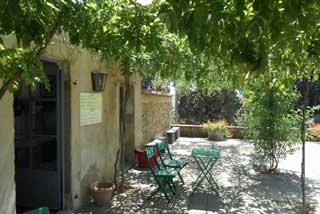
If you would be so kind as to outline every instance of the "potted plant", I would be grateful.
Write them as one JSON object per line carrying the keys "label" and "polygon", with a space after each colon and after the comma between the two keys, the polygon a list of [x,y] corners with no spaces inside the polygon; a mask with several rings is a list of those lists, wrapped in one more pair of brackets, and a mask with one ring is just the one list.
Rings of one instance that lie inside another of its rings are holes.
{"label": "potted plant", "polygon": [[211,140],[224,140],[224,137],[227,133],[227,123],[225,120],[221,120],[213,121],[208,120],[207,122],[203,124],[203,128],[207,131],[208,135],[208,139]]}
{"label": "potted plant", "polygon": [[94,200],[94,203],[97,205],[105,205],[111,200],[113,192],[115,188],[114,184],[113,183],[105,182],[93,182],[89,187],[89,191],[91,194]]}

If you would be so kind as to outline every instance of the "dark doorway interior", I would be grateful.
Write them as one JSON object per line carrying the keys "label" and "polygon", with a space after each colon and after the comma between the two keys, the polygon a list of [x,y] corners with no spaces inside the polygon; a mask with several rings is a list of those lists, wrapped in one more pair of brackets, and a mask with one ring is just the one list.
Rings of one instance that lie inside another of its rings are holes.
{"label": "dark doorway interior", "polygon": [[16,183],[16,197],[17,211],[26,208],[35,208],[45,206],[53,210],[57,210],[62,208],[62,150],[62,83],[62,76],[56,63],[43,61],[44,69],[50,82],[50,90],[46,89],[43,84],[40,84],[34,89],[21,82],[21,88],[14,96],[15,139],[15,161],[16,173],[15,177]]}

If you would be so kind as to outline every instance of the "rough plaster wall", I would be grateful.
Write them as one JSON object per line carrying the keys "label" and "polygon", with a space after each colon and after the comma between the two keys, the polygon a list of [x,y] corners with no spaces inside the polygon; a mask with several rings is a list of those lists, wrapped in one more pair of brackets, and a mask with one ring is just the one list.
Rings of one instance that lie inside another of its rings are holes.
{"label": "rough plaster wall", "polygon": [[[102,123],[85,126],[80,127],[80,146],[81,162],[80,185],[80,199],[82,204],[84,204],[89,200],[88,187],[93,181],[112,181],[113,167],[116,151],[116,147],[118,144],[118,127],[117,123],[118,117],[116,105],[118,99],[117,93],[118,85],[112,77],[109,77],[106,86],[105,90],[102,94],[103,100],[102,119]],[[88,58],[85,64],[89,67],[82,67],[85,71],[80,73],[80,91],[83,92],[92,91],[91,80],[91,71],[93,71],[93,59]],[[97,66],[95,69],[99,69]]]}
{"label": "rough plaster wall", "polygon": [[134,115],[135,119],[134,118],[135,124],[135,133],[134,140],[135,144],[134,146],[135,148],[139,148],[144,144],[143,135],[143,120],[142,116],[143,114],[142,109],[142,105],[143,105],[142,101],[143,93],[142,95],[140,76],[137,74],[136,73],[133,77],[133,78],[135,82],[135,111]]}
{"label": "rough plaster wall", "polygon": [[130,163],[135,163],[135,155],[134,151],[135,147],[135,100],[135,92],[136,88],[135,84],[130,84],[129,87],[128,96],[126,104],[125,128],[125,137],[124,148],[125,162]]}
{"label": "rough plaster wall", "polygon": [[70,54],[63,44],[57,43],[49,49],[45,55],[50,58],[70,61],[71,107],[71,183],[73,206],[74,210],[84,204],[89,200],[88,185],[94,181],[101,181],[99,180],[111,181],[113,174],[113,165],[119,138],[119,131],[117,127],[119,127],[119,108],[118,103],[119,91],[119,68],[114,62],[112,72],[108,77],[105,90],[102,94],[103,104],[103,108],[102,123],[80,127],[80,92],[92,92],[91,76],[91,72],[98,70],[104,71],[105,66],[99,62],[99,57],[93,55],[89,52],[84,50],[74,50],[79,52]]}
{"label": "rough plaster wall", "polygon": [[[13,109],[13,99],[12,95],[7,92],[0,102],[0,173],[0,182],[1,180],[0,189],[0,213],[7,214],[12,214],[16,213],[16,209],[15,204],[16,203],[15,186],[14,173],[15,175],[14,156],[14,128],[13,120],[14,122]],[[1,79],[0,84],[1,86]]]}
{"label": "rough plaster wall", "polygon": [[[70,62],[70,72],[71,108],[71,135],[70,139],[71,149],[71,193],[72,206],[75,209],[86,203],[88,199],[88,195],[87,188],[90,183],[97,180],[104,180],[111,181],[113,174],[113,165],[117,148],[119,144],[119,78],[119,65],[113,62],[112,71],[109,75],[103,95],[103,122],[95,125],[80,127],[80,99],[80,92],[92,92],[91,79],[91,71],[104,70],[105,66],[100,63],[98,57],[85,50],[73,49],[66,47],[65,43],[59,41],[55,37],[55,44],[49,48],[43,56],[46,58],[61,62],[66,61]],[[5,213],[15,213],[15,190],[14,173],[15,169],[14,164],[13,119],[13,112],[12,108],[13,102],[12,96],[7,95],[0,102],[0,179],[1,183],[0,188],[0,214]],[[16,45],[14,40],[10,38],[8,42],[12,46]]]}
{"label": "rough plaster wall", "polygon": [[170,127],[171,119],[171,96],[151,94],[143,92],[142,99],[142,126],[143,144],[148,143],[151,139],[160,135],[167,129]]}

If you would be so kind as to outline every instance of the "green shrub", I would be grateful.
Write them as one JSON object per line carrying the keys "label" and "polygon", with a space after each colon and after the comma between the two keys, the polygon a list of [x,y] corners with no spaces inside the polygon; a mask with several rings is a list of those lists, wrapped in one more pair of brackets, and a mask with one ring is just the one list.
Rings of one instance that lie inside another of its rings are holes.
{"label": "green shrub", "polygon": [[243,108],[237,121],[239,126],[240,125],[247,127],[246,132],[247,137],[253,141],[256,153],[269,162],[269,170],[276,170],[280,158],[285,158],[288,153],[292,152],[299,138],[299,116],[292,111],[294,107],[294,102],[296,97],[294,92],[292,89],[283,87],[279,88],[278,86],[272,84],[268,81],[262,82],[263,81],[254,83],[246,92],[243,101]]}

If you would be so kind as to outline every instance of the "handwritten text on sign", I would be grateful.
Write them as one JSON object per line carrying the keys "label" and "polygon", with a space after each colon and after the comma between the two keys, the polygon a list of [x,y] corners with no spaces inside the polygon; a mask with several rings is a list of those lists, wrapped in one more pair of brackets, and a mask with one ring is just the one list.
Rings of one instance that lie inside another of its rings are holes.
{"label": "handwritten text on sign", "polygon": [[92,124],[101,123],[102,121],[102,94],[98,93],[92,93],[82,92],[84,93],[80,93],[80,126],[83,126]]}

